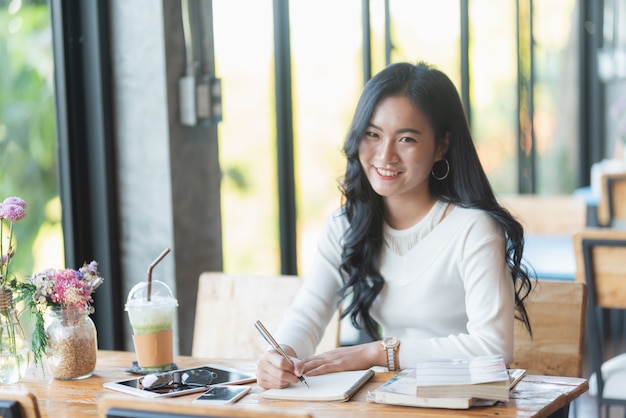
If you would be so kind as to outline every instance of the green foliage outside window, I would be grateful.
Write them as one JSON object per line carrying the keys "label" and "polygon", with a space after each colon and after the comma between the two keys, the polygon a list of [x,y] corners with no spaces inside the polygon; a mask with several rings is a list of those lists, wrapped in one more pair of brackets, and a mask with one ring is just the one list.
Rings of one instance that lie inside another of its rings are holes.
{"label": "green foliage outside window", "polygon": [[27,203],[27,218],[16,226],[16,253],[11,269],[19,281],[29,276],[38,268],[37,264],[59,267],[62,262],[62,247],[57,176],[57,158],[55,140],[55,119],[53,81],[53,65],[49,9],[46,1],[12,1],[0,0],[0,198],[20,195]]}

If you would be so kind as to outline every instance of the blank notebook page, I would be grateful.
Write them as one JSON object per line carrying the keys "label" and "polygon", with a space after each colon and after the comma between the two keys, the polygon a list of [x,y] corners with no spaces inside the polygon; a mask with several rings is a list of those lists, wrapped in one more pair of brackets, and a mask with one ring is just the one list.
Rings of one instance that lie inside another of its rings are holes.
{"label": "blank notebook page", "polygon": [[294,400],[327,401],[347,401],[374,375],[374,371],[370,369],[366,370],[349,371],[333,373],[317,376],[305,376],[309,388],[303,383],[292,384],[288,387],[283,389],[270,389],[260,393],[262,397],[269,399]]}

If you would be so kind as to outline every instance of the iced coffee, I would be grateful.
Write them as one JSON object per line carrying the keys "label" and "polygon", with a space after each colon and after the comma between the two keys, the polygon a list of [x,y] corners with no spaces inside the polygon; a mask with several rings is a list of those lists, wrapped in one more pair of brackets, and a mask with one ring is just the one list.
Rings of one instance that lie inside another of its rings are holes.
{"label": "iced coffee", "polygon": [[175,320],[178,303],[168,286],[164,283],[153,279],[151,283],[141,282],[134,286],[129,293],[126,305],[126,309],[133,332],[133,339],[139,367],[150,371],[169,370],[173,362],[173,325]]}

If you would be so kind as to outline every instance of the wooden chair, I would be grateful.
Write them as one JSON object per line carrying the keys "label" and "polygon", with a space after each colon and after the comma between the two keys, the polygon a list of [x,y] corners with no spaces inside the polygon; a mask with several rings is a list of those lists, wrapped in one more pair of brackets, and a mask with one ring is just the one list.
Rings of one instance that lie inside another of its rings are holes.
{"label": "wooden chair", "polygon": [[571,235],[578,230],[585,227],[587,215],[587,205],[582,198],[571,195],[552,195],[518,194],[516,195],[503,195],[498,197],[499,202],[513,214],[517,217],[524,227],[526,234],[551,235]]}
{"label": "wooden chair", "polygon": [[572,282],[575,278],[575,260],[572,239],[574,233],[587,225],[587,204],[583,198],[571,195],[534,195],[522,194],[520,195],[503,195],[498,198],[499,202],[515,216],[524,227],[525,241],[524,262],[528,264],[534,269],[538,279],[568,280]]}
{"label": "wooden chair", "polygon": [[[621,405],[626,410],[626,353],[624,353],[622,324],[626,310],[626,231],[606,229],[587,229],[576,234],[574,239],[577,263],[577,280],[586,283],[589,291],[588,304],[588,322],[589,335],[588,340],[592,373],[589,382],[589,394],[597,398],[599,418],[603,416],[603,410],[608,416],[611,405]],[[617,321],[617,327],[612,326]]]}
{"label": "wooden chair", "polygon": [[598,203],[598,222],[601,226],[614,227],[612,228],[626,229],[626,173],[606,173],[601,176],[601,197]]}
{"label": "wooden chair", "polygon": [[[532,338],[520,320],[515,322],[514,336],[515,340],[514,351],[514,360],[510,367],[526,369],[528,374],[576,377],[582,377],[584,350],[585,324],[585,316],[587,301],[586,285],[580,282],[556,280],[537,280],[531,293],[525,302],[532,329]],[[568,417],[570,412],[569,405],[550,417]],[[572,409],[574,418],[577,416],[577,409]]]}
{"label": "wooden chair", "polygon": [[34,394],[25,390],[16,390],[3,388],[0,392],[0,417],[7,418],[40,418],[41,416],[37,400]]}
{"label": "wooden chair", "polygon": [[532,339],[526,329],[520,321],[516,321],[514,333],[515,339],[513,368],[523,368],[530,374],[576,377],[581,377],[583,361],[585,328],[585,317],[587,297],[585,284],[580,282],[549,280],[537,280],[534,289],[525,302],[531,324],[533,334]]}
{"label": "wooden chair", "polygon": [[258,404],[250,405],[208,405],[191,404],[189,400],[173,398],[163,399],[146,399],[134,397],[125,397],[110,395],[105,395],[98,400],[98,410],[100,418],[194,418],[198,417],[223,418],[311,418],[310,414],[304,412],[298,413],[267,407],[261,408]]}
{"label": "wooden chair", "polygon": [[[219,272],[206,272],[201,274],[199,281],[192,350],[192,355],[196,357],[254,359],[258,358],[268,349],[268,345],[253,325],[259,319],[271,333],[276,330],[285,312],[293,300],[302,283],[302,279],[295,276],[271,276],[231,275]],[[331,320],[317,349],[317,353],[339,346],[339,311]]]}

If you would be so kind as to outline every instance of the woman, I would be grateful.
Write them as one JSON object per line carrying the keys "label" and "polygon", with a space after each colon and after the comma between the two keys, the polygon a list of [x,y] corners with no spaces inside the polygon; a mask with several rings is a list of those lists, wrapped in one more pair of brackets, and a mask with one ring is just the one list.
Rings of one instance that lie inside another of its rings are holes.
{"label": "woman", "polygon": [[[398,63],[389,66],[366,83],[343,148],[348,162],[341,187],[345,202],[328,220],[320,241],[314,266],[276,335],[277,340],[294,361],[294,367],[274,350],[267,351],[257,363],[257,380],[263,388],[279,388],[298,382],[297,376],[384,366],[392,370],[415,367],[416,360],[433,358],[458,358],[501,353],[509,364],[513,355],[513,323],[516,316],[531,330],[523,303],[531,288],[531,282],[522,263],[523,228],[496,200],[476,152],[459,96],[453,84],[445,74],[425,64]],[[343,316],[349,315],[354,325],[366,331],[374,342],[334,349],[318,355],[313,354],[328,322],[341,303]]]}

